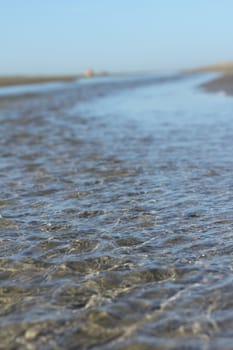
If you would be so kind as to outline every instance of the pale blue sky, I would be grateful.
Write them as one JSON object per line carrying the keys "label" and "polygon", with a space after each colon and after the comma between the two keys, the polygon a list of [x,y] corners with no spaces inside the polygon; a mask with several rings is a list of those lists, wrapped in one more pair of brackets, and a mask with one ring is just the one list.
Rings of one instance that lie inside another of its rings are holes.
{"label": "pale blue sky", "polygon": [[84,72],[89,65],[96,71],[143,71],[170,70],[191,67],[233,59],[233,0],[0,0],[0,74],[70,74]]}

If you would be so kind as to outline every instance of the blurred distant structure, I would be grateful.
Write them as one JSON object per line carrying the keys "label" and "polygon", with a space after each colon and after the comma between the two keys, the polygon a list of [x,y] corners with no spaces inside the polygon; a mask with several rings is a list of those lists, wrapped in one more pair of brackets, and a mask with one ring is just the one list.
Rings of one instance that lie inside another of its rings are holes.
{"label": "blurred distant structure", "polygon": [[84,74],[86,78],[89,78],[94,76],[94,72],[93,69],[89,68],[88,68],[85,73],[86,74]]}
{"label": "blurred distant structure", "polygon": [[103,71],[98,74],[103,77],[108,76],[109,76],[109,73],[107,71]]}

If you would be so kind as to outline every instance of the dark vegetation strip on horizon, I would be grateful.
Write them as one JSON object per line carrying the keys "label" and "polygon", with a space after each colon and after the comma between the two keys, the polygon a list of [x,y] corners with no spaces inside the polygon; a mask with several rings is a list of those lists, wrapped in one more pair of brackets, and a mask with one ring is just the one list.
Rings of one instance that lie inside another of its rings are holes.
{"label": "dark vegetation strip on horizon", "polygon": [[67,75],[63,75],[61,76],[4,76],[0,77],[0,86],[12,86],[17,85],[32,84],[39,83],[58,82],[70,82],[78,79],[81,76]]}

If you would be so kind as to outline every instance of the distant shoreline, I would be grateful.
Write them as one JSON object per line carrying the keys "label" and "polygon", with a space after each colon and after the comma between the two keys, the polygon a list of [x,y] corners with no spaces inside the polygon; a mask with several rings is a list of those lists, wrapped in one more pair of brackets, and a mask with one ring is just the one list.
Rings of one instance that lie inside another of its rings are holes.
{"label": "distant shoreline", "polygon": [[[182,72],[188,74],[198,74],[210,72],[215,72],[220,74],[220,76],[210,81],[208,81],[200,85],[200,89],[201,88],[208,92],[224,92],[228,95],[233,96],[233,62],[226,63],[206,66],[188,70]],[[43,83],[64,82],[71,82],[82,78],[82,75],[57,75],[55,76],[0,76],[0,87],[10,87],[22,85],[39,84]]]}
{"label": "distant shoreline", "polygon": [[0,77],[0,87],[6,87],[22,85],[27,85],[40,83],[59,82],[71,82],[76,80],[80,78],[80,76],[13,76],[11,77],[8,76],[4,77]]}

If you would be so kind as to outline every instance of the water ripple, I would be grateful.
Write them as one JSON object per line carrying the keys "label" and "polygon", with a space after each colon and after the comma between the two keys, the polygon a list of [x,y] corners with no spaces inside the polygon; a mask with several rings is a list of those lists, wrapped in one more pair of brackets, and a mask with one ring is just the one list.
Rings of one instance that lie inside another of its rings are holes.
{"label": "water ripple", "polygon": [[191,79],[153,79],[149,77],[76,85],[38,95],[0,98],[1,139],[0,260],[0,335],[2,349],[105,349],[109,350],[182,349],[232,349],[232,337],[233,229],[232,212],[232,102],[222,97],[218,98],[191,92]]}

